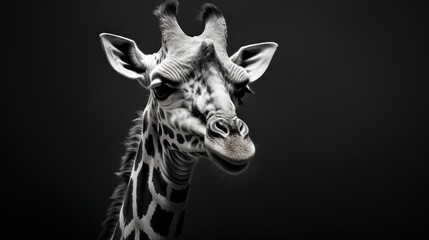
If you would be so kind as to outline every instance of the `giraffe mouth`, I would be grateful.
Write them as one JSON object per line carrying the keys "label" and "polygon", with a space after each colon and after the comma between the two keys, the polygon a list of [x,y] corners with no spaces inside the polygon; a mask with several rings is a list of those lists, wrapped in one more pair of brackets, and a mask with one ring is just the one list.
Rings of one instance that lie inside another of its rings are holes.
{"label": "giraffe mouth", "polygon": [[218,138],[206,137],[205,142],[207,153],[210,159],[212,159],[221,169],[230,174],[235,175],[240,173],[247,169],[248,166],[255,153],[255,149],[253,144],[249,137],[244,138],[238,135],[233,135],[227,138]]}

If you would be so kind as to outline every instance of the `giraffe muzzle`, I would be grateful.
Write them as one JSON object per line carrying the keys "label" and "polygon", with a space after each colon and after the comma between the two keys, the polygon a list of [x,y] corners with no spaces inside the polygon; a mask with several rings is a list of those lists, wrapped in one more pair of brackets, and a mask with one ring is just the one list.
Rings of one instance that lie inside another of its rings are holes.
{"label": "giraffe muzzle", "polygon": [[205,139],[205,143],[208,155],[213,160],[225,171],[231,174],[236,174],[245,170],[248,164],[255,153],[255,147],[249,136],[249,130],[246,124],[242,120],[237,117],[230,118],[220,117],[212,117],[207,123],[207,133]]}

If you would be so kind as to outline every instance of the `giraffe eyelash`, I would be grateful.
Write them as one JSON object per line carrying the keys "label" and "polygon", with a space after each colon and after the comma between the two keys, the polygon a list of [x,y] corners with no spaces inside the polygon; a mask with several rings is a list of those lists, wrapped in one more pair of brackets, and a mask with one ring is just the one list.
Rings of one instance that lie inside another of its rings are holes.
{"label": "giraffe eyelash", "polygon": [[160,75],[168,80],[173,84],[184,82],[192,75],[191,67],[189,65],[184,63],[180,61],[169,59],[165,59],[164,62],[157,66],[155,68],[151,74],[151,79],[153,79]]}
{"label": "giraffe eyelash", "polygon": [[156,99],[161,101],[166,99],[172,94],[177,91],[177,88],[170,86],[171,85],[165,82],[163,80],[162,83],[158,86],[154,88],[153,89],[154,94]]}

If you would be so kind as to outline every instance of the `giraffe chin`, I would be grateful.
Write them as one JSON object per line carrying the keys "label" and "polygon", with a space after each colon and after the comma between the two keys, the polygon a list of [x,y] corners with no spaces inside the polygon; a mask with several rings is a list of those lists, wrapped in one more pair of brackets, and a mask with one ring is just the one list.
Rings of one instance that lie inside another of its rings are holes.
{"label": "giraffe chin", "polygon": [[243,139],[242,137],[237,135],[238,136],[232,136],[227,139],[215,139],[206,137],[205,141],[206,149],[208,156],[211,159],[223,170],[227,173],[232,175],[236,175],[241,173],[245,171],[254,155],[255,151],[255,147],[249,137]]}

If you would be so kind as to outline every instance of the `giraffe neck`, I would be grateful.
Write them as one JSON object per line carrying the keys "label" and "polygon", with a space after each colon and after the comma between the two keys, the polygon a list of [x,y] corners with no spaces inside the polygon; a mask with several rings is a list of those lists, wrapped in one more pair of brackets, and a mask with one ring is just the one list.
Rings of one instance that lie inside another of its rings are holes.
{"label": "giraffe neck", "polygon": [[[134,163],[130,179],[127,188],[117,224],[113,234],[112,239],[173,239],[180,236],[184,219],[186,199],[189,186],[189,182],[191,174],[195,161],[183,159],[183,155],[177,152],[165,149],[161,143],[155,113],[151,108],[147,107],[143,114],[143,131]],[[178,181],[171,180],[171,176],[177,175],[186,176]],[[181,173],[170,173],[176,170],[170,166],[176,166]],[[153,107],[153,103],[147,105]]]}

